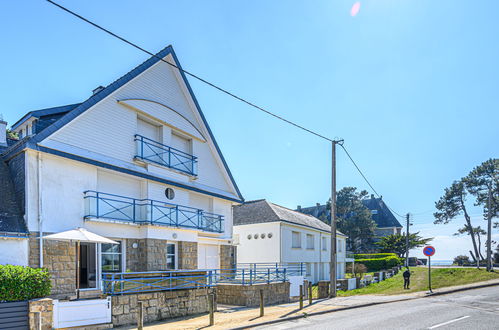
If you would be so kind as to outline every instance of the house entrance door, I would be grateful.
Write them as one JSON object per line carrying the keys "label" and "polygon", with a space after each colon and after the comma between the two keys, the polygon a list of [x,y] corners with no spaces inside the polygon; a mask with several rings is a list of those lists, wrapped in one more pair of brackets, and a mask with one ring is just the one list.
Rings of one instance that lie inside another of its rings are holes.
{"label": "house entrance door", "polygon": [[79,254],[80,258],[79,262],[80,266],[79,271],[79,285],[81,289],[96,288],[97,282],[97,264],[96,243],[86,243],[82,242],[80,245],[80,249]]}

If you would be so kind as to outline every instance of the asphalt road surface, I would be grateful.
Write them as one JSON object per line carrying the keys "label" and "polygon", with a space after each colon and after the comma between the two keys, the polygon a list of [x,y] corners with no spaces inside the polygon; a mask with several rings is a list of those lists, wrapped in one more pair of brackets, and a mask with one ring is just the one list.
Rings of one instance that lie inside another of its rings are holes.
{"label": "asphalt road surface", "polygon": [[499,329],[499,286],[470,290],[450,294],[418,299],[401,302],[390,303],[374,306],[341,311],[309,317],[293,321],[288,321],[264,327],[266,329],[377,329],[484,329]]}

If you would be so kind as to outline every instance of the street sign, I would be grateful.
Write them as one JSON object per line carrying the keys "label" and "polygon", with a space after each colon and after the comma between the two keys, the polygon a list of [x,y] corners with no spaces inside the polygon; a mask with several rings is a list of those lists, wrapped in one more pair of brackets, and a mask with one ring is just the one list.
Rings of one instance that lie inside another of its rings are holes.
{"label": "street sign", "polygon": [[423,250],[423,254],[426,256],[430,257],[434,255],[435,253],[435,248],[432,246],[426,246]]}

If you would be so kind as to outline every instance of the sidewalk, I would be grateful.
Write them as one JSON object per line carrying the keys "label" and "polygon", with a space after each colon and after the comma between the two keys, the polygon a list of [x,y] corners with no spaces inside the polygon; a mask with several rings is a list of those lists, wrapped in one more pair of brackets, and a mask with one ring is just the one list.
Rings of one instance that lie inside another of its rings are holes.
{"label": "sidewalk", "polygon": [[[304,308],[299,310],[299,302],[265,307],[265,315],[259,318],[259,309],[235,306],[229,306],[219,305],[218,310],[215,314],[215,325],[209,329],[223,329],[253,327],[269,321],[282,320],[295,317],[301,317],[309,315],[326,313],[347,308],[356,308],[371,305],[415,299],[431,296],[428,292],[418,292],[402,295],[361,295],[328,299],[314,300],[312,305],[308,305],[308,300],[304,300]],[[206,314],[198,316],[192,316],[147,324],[144,329],[155,330],[170,328],[179,329],[198,329],[208,327],[210,317]],[[433,295],[444,294],[486,286],[499,285],[499,280],[492,280],[488,281],[433,290]],[[119,329],[133,329],[137,327],[125,327]]]}

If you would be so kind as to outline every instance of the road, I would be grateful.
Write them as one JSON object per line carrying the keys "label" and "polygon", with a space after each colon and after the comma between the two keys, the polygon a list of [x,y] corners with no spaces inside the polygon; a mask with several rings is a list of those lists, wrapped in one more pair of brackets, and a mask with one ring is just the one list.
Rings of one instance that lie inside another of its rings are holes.
{"label": "road", "polygon": [[390,303],[374,306],[341,311],[305,318],[293,321],[288,321],[264,327],[266,329],[335,329],[470,329],[499,329],[499,286],[471,290],[450,294],[399,302]]}

